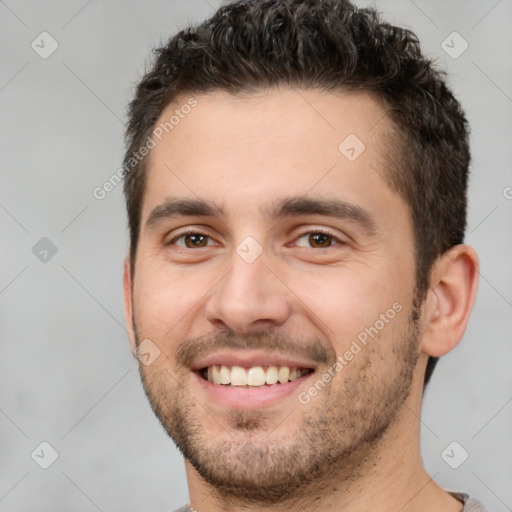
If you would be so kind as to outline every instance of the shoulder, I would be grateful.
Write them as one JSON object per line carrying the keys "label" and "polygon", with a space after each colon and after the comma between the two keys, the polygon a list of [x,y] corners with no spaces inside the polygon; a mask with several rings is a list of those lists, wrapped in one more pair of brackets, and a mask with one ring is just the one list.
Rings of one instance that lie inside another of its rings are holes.
{"label": "shoulder", "polygon": [[459,492],[450,492],[451,495],[460,500],[464,503],[464,508],[463,506],[462,512],[487,512],[487,511],[480,502],[476,499],[469,496],[468,494]]}
{"label": "shoulder", "polygon": [[190,508],[188,504],[187,504],[171,512],[190,512]]}

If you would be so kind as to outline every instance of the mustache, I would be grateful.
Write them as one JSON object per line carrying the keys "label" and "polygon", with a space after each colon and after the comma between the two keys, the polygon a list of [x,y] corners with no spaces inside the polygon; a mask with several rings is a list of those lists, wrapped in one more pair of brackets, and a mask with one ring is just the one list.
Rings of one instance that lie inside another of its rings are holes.
{"label": "mustache", "polygon": [[191,367],[197,359],[226,348],[235,349],[247,349],[260,350],[292,356],[298,356],[315,362],[321,365],[337,358],[333,348],[329,351],[318,339],[310,338],[299,338],[280,333],[269,331],[261,331],[248,333],[241,335],[228,331],[184,340],[178,347],[176,351],[176,362],[177,366]]}

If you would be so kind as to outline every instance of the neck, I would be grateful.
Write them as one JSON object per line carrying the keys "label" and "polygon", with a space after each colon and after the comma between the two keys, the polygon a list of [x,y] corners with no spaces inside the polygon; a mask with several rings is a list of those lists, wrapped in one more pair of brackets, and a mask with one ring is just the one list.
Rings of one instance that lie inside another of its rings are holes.
{"label": "neck", "polygon": [[[346,459],[331,468],[328,475],[323,475],[306,487],[292,499],[285,502],[269,504],[247,503],[221,493],[206,483],[187,460],[186,469],[192,510],[199,512],[225,512],[229,511],[244,512],[288,512],[302,510],[329,512],[366,512],[371,509],[383,512],[430,512],[434,510],[445,512],[461,512],[462,504],[438,486],[426,472],[422,464],[419,441],[420,436],[421,390],[415,393],[413,389],[395,421],[382,438],[370,445],[362,446]],[[422,382],[415,385],[422,387]]]}

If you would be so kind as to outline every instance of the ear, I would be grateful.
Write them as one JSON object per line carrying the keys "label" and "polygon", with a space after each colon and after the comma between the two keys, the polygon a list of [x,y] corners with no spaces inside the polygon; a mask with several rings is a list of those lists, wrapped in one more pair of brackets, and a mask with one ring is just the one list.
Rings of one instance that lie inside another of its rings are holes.
{"label": "ear", "polygon": [[464,334],[475,299],[477,290],[479,271],[478,257],[473,248],[464,244],[460,244],[453,247],[442,255],[437,260],[431,273],[430,287],[425,301],[423,325],[424,333],[420,346],[422,352],[430,356],[439,357],[444,355],[457,346]]}
{"label": "ear", "polygon": [[132,353],[136,346],[133,317],[133,286],[131,270],[131,263],[130,256],[126,255],[124,262],[123,282],[124,302],[124,308],[128,334]]}

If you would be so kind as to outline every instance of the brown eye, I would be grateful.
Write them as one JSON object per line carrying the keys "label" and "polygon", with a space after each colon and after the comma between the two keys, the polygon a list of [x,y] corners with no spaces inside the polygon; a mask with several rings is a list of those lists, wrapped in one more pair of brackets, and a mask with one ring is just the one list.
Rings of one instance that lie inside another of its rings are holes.
{"label": "brown eye", "polygon": [[[318,231],[311,231],[305,233],[297,239],[297,245],[315,249],[327,249],[335,245],[341,244],[341,241],[332,234],[328,232]],[[299,242],[304,239],[303,243]]]}
{"label": "brown eye", "polygon": [[316,247],[325,248],[330,246],[332,241],[332,237],[329,235],[319,232],[321,233],[311,233],[308,238],[308,242],[314,247]]}
{"label": "brown eye", "polygon": [[189,232],[179,235],[173,239],[168,243],[171,245],[175,245],[179,247],[187,249],[202,248],[212,244],[207,243],[210,241],[210,237],[201,233],[197,232]]}
{"label": "brown eye", "polygon": [[190,248],[197,247],[202,247],[206,246],[208,237],[205,236],[200,234],[188,234],[184,236],[185,244],[185,245]]}

